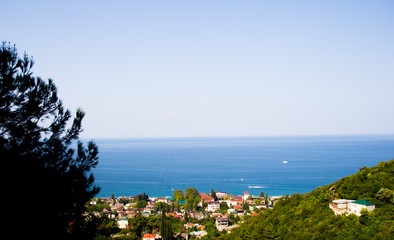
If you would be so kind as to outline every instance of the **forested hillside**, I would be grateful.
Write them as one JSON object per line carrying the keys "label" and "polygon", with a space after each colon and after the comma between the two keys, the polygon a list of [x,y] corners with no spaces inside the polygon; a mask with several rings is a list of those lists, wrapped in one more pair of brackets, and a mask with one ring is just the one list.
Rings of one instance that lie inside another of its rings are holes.
{"label": "forested hillside", "polygon": [[[341,179],[331,184],[316,189],[309,193],[303,194],[294,194],[289,197],[285,197],[278,201],[273,210],[264,211],[258,216],[249,217],[239,228],[233,230],[231,234],[223,235],[220,239],[334,239],[394,239],[394,164],[394,160],[386,162],[381,162],[376,166],[371,168],[363,167],[355,174]],[[357,200],[364,199],[376,204],[376,209],[372,212],[368,212],[364,211],[360,218],[353,214],[346,216],[336,216],[329,207],[330,200],[340,198]]]}

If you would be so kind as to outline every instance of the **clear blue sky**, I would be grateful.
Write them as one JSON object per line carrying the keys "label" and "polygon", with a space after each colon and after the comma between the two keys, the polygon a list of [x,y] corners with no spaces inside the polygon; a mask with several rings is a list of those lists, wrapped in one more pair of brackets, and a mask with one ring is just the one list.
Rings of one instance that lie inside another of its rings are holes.
{"label": "clear blue sky", "polygon": [[0,39],[14,43],[22,54],[24,50],[35,58],[34,74],[54,79],[65,106],[73,111],[80,106],[86,111],[83,138],[230,136],[258,136],[352,134],[394,134],[394,1],[170,1],[34,1],[2,0],[0,4]]}

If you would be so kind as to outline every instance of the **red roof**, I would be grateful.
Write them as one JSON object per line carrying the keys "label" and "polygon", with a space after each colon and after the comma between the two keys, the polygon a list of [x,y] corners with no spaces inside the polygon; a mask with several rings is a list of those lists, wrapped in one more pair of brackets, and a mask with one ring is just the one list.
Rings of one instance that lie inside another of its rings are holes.
{"label": "red roof", "polygon": [[156,234],[145,234],[144,233],[143,238],[156,238]]}
{"label": "red roof", "polygon": [[207,194],[203,193],[199,193],[199,194],[201,198],[201,200],[211,200],[209,201],[213,200],[213,198]]}

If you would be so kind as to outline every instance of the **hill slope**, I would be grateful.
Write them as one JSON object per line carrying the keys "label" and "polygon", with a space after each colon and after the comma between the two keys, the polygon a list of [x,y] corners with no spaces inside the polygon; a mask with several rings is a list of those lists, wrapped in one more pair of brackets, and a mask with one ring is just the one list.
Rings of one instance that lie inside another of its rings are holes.
{"label": "hill slope", "polygon": [[[394,160],[386,162],[381,162],[377,166],[370,168],[365,167],[355,174],[348,176],[328,185],[316,189],[309,193],[303,194],[294,194],[288,198],[284,198],[278,202],[273,210],[269,210],[262,212],[259,216],[251,217],[244,222],[240,227],[236,229],[230,234],[223,235],[220,239],[340,239],[394,239]],[[372,202],[376,204],[375,212],[365,213],[359,217],[354,215],[344,216],[336,216],[329,207],[330,200],[339,198],[354,199],[364,199]]]}

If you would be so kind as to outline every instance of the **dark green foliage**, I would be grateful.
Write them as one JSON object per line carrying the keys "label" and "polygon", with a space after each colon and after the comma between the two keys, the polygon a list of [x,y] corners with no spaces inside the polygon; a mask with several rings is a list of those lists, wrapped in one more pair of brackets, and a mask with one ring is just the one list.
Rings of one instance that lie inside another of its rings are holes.
{"label": "dark green foliage", "polygon": [[193,199],[198,197],[199,195],[198,191],[194,188],[187,188],[185,191],[185,199],[188,199],[193,198]]}
{"label": "dark green foliage", "polygon": [[149,200],[149,196],[144,192],[143,194],[138,194],[137,198],[139,202],[140,201],[143,200],[148,201]]}
{"label": "dark green foliage", "polygon": [[228,208],[228,206],[226,202],[221,202],[220,205],[220,211],[222,211],[227,212]]}
{"label": "dark green foliage", "polygon": [[[389,201],[390,193],[394,188],[394,160],[387,162],[381,162],[377,166],[370,168],[363,168],[357,173],[344,178],[334,183],[318,188],[307,194],[294,194],[289,197],[285,197],[278,201],[273,210],[265,210],[257,216],[248,218],[239,228],[233,230],[231,234],[221,236],[220,239],[393,239],[394,233],[394,205]],[[373,212],[363,211],[360,217],[352,214],[347,216],[336,216],[329,207],[329,201],[335,198],[362,199],[370,201],[376,204],[376,208]]]}
{"label": "dark green foliage", "polygon": [[160,225],[160,235],[161,235],[163,239],[171,239],[173,236],[173,232],[171,222],[170,220],[167,220],[167,218],[165,210],[162,213]]}
{"label": "dark green foliage", "polygon": [[180,201],[185,200],[185,198],[181,189],[177,190],[176,189],[173,193],[173,198],[174,196],[175,201]]}
{"label": "dark green foliage", "polygon": [[[33,207],[37,214],[39,214],[40,221],[31,221],[23,227],[30,237],[38,236],[42,239],[50,236],[53,240],[72,237],[74,233],[81,232],[77,229],[83,225],[84,218],[82,215],[86,208],[85,203],[99,192],[99,188],[93,185],[94,179],[93,175],[88,172],[97,165],[98,148],[93,142],[89,142],[86,148],[77,138],[82,130],[82,120],[85,114],[80,108],[77,112],[70,125],[71,112],[63,108],[62,102],[58,98],[56,86],[51,79],[45,81],[38,77],[34,77],[31,71],[34,61],[25,54],[23,58],[19,58],[16,48],[4,42],[0,48],[0,156],[5,164],[2,169],[10,171],[12,180],[7,183],[9,190],[8,194],[15,196],[21,192],[27,200],[24,205]],[[19,202],[17,206],[24,206]]]}
{"label": "dark green foliage", "polygon": [[381,200],[391,203],[394,203],[394,191],[386,188],[381,188],[377,194],[377,196],[376,197]]}
{"label": "dark green foliage", "polygon": [[138,200],[135,206],[135,208],[145,208],[147,205],[148,204],[147,201],[143,200],[140,200],[139,202]]}
{"label": "dark green foliage", "polygon": [[214,201],[217,201],[218,199],[214,190],[215,189],[212,189],[210,195],[213,199],[214,197]]}
{"label": "dark green foliage", "polygon": [[131,231],[135,237],[135,239],[141,239],[144,231],[145,231],[147,224],[147,218],[144,217],[139,213],[136,217],[128,219],[129,225]]}

